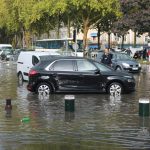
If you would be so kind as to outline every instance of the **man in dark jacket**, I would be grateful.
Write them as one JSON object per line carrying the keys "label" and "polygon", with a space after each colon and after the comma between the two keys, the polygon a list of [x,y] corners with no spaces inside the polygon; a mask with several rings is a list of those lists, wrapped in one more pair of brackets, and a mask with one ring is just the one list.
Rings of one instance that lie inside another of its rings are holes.
{"label": "man in dark jacket", "polygon": [[109,66],[113,65],[112,64],[112,54],[110,53],[108,48],[107,47],[104,51],[104,55],[103,53],[101,61],[104,65],[105,64]]}

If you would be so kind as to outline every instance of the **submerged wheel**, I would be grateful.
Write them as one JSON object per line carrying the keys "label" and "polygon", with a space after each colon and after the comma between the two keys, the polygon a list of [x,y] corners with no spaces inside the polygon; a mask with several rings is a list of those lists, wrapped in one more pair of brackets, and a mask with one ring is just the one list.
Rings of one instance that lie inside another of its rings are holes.
{"label": "submerged wheel", "polygon": [[116,70],[121,71],[122,69],[119,65],[118,67],[117,65]]}
{"label": "submerged wheel", "polygon": [[110,94],[118,94],[118,95],[122,93],[123,93],[123,88],[121,84],[116,82],[111,83],[108,87],[107,90],[107,92]]}
{"label": "submerged wheel", "polygon": [[37,86],[36,91],[39,95],[40,94],[44,95],[45,93],[45,95],[53,93],[52,92],[52,88],[49,84],[45,83],[41,83]]}
{"label": "submerged wheel", "polygon": [[22,73],[19,73],[18,76],[18,82],[20,85],[23,84],[23,80],[24,81]]}

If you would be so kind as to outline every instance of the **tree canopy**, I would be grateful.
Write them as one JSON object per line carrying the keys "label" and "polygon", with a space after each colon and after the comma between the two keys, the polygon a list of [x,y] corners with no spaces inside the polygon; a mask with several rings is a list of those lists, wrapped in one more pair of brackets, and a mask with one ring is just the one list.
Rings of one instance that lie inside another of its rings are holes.
{"label": "tree canopy", "polygon": [[[69,29],[71,26],[75,28],[80,28],[84,34],[83,38],[84,42],[84,49],[86,48],[87,42],[87,34],[89,29],[95,26],[100,26],[101,30],[109,33],[113,32],[117,30],[118,34],[121,34],[121,31],[126,31],[127,29],[131,29],[141,34],[145,32],[150,32],[150,28],[149,24],[150,20],[150,10],[149,8],[150,4],[150,0],[100,0],[42,0],[0,0],[0,32],[1,36],[7,36],[13,42],[17,45],[24,46],[23,42],[30,45],[30,39],[31,35],[35,34],[37,36],[41,36],[44,32],[48,34],[50,30],[54,30],[58,31],[58,38],[59,36],[59,28],[63,25],[67,25]],[[114,25],[117,21],[118,23],[115,29],[114,28],[113,23]],[[0,38],[0,42],[2,41]],[[17,42],[20,41],[20,43]]]}

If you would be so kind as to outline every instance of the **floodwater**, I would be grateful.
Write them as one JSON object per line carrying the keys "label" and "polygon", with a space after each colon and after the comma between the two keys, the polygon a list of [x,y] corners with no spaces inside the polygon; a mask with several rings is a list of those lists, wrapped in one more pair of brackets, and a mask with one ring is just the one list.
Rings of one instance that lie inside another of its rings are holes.
{"label": "floodwater", "polygon": [[[44,97],[28,92],[26,89],[27,82],[19,86],[17,82],[16,71],[16,65],[10,62],[11,63],[0,63],[0,129],[0,150],[51,150],[124,150],[134,149],[136,150],[143,149],[150,149],[150,117],[139,117],[139,98],[150,98],[150,66],[144,65],[141,74],[135,74],[136,82],[136,92],[129,94],[125,94],[115,97],[105,94],[79,94],[75,95],[75,112],[65,112],[64,103],[64,94],[56,94]],[[6,99],[11,98],[12,110],[5,110]],[[27,117],[27,122],[22,122],[21,120]]]}

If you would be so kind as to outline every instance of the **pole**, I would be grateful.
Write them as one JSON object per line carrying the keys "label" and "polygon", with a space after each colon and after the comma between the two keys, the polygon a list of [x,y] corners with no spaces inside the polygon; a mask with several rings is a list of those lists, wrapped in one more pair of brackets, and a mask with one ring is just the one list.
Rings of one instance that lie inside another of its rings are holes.
{"label": "pole", "polygon": [[76,32],[76,36],[75,43],[76,43],[75,48],[75,56],[77,56],[77,28],[74,30],[76,30],[75,34]]}
{"label": "pole", "polygon": [[68,39],[66,37],[66,55],[68,55]]}

